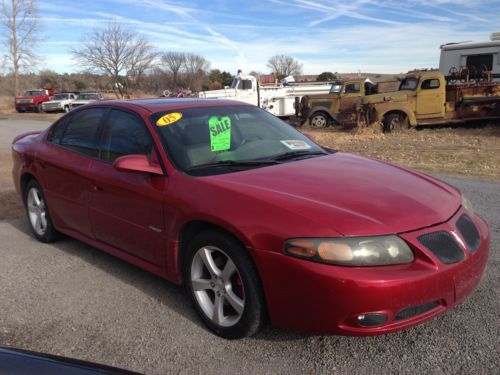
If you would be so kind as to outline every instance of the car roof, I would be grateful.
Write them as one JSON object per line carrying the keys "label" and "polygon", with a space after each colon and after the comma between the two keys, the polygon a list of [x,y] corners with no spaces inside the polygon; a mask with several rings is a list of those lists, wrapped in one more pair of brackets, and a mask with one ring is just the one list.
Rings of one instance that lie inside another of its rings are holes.
{"label": "car roof", "polygon": [[111,106],[128,108],[136,111],[139,107],[152,113],[173,110],[192,108],[206,107],[239,106],[253,106],[250,104],[232,100],[214,99],[180,98],[178,99],[164,98],[154,98],[150,99],[117,100],[105,100],[95,104],[95,106]]}

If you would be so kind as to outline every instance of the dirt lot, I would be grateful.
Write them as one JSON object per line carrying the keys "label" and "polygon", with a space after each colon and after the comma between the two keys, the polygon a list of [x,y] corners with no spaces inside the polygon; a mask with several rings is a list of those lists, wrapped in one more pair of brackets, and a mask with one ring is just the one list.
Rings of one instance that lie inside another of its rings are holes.
{"label": "dirt lot", "polygon": [[321,145],[335,149],[371,157],[413,168],[426,172],[475,177],[491,180],[500,180],[500,124],[472,128],[452,128],[448,127],[413,130],[398,134],[382,134],[370,129],[355,131],[345,131],[336,129],[320,130],[303,129],[313,134]]}

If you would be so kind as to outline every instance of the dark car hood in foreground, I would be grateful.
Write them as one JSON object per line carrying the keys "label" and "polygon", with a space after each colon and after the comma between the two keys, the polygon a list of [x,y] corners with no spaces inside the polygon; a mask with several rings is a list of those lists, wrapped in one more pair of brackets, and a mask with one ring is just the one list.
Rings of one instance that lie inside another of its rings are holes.
{"label": "dark car hood in foreground", "polygon": [[99,364],[75,359],[18,349],[10,348],[0,347],[0,373],[14,375],[52,375],[56,374],[73,375],[140,375],[139,373]]}
{"label": "dark car hood in foreground", "polygon": [[343,235],[367,235],[405,232],[447,221],[456,211],[461,204],[461,196],[457,190],[442,182],[419,173],[381,162],[345,153],[337,153],[328,156],[318,157],[239,172],[208,177],[210,183],[266,201],[270,205],[269,209],[279,210],[280,208],[315,222],[321,223]]}

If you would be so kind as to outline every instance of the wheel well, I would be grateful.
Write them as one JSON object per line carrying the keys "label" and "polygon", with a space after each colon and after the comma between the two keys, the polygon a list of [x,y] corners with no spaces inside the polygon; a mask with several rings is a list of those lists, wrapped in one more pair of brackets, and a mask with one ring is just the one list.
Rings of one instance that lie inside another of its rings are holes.
{"label": "wheel well", "polygon": [[246,248],[245,244],[235,235],[224,228],[212,223],[204,221],[192,221],[185,224],[182,228],[179,235],[179,243],[178,247],[179,251],[179,265],[182,273],[184,262],[184,257],[187,251],[187,247],[191,239],[199,233],[206,230],[211,230],[221,232],[225,234],[230,236],[240,243],[244,248]]}
{"label": "wheel well", "polygon": [[36,179],[32,174],[28,173],[24,173],[21,177],[20,184],[21,191],[23,199],[24,199],[26,187],[31,180],[36,180]]}
{"label": "wheel well", "polygon": [[383,116],[383,120],[381,121],[385,121],[385,119],[390,115],[394,115],[392,114],[398,115],[402,117],[402,119],[408,118],[408,115],[403,111],[398,110],[394,110],[392,111],[386,112]]}
{"label": "wheel well", "polygon": [[324,114],[330,120],[334,120],[333,116],[326,110],[324,109],[319,109],[314,111],[309,115],[309,119],[312,119],[315,115],[320,114]]}

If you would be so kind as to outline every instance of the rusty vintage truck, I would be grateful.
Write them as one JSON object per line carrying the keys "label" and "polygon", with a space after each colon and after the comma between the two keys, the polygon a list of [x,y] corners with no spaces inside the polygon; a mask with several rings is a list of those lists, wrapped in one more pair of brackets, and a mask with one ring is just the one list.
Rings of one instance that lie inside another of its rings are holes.
{"label": "rusty vintage truck", "polygon": [[[500,119],[500,82],[492,82],[488,74],[471,80],[465,73],[459,77],[455,75],[446,77],[442,72],[435,70],[411,71],[401,80],[398,91],[363,96],[359,102],[337,114],[334,121],[344,127],[362,127],[380,123],[384,132],[399,131],[413,126],[458,123],[477,120],[492,120]],[[308,119],[312,120],[311,114]]]}
{"label": "rusty vintage truck", "polygon": [[316,128],[321,128],[342,123],[351,123],[356,120],[355,108],[360,105],[363,97],[383,92],[388,91],[388,88],[395,89],[394,82],[380,82],[375,84],[369,78],[364,79],[344,80],[338,80],[333,82],[329,92],[324,94],[306,95],[295,105],[296,111],[296,115],[300,120],[301,126],[308,120],[311,127]]}

